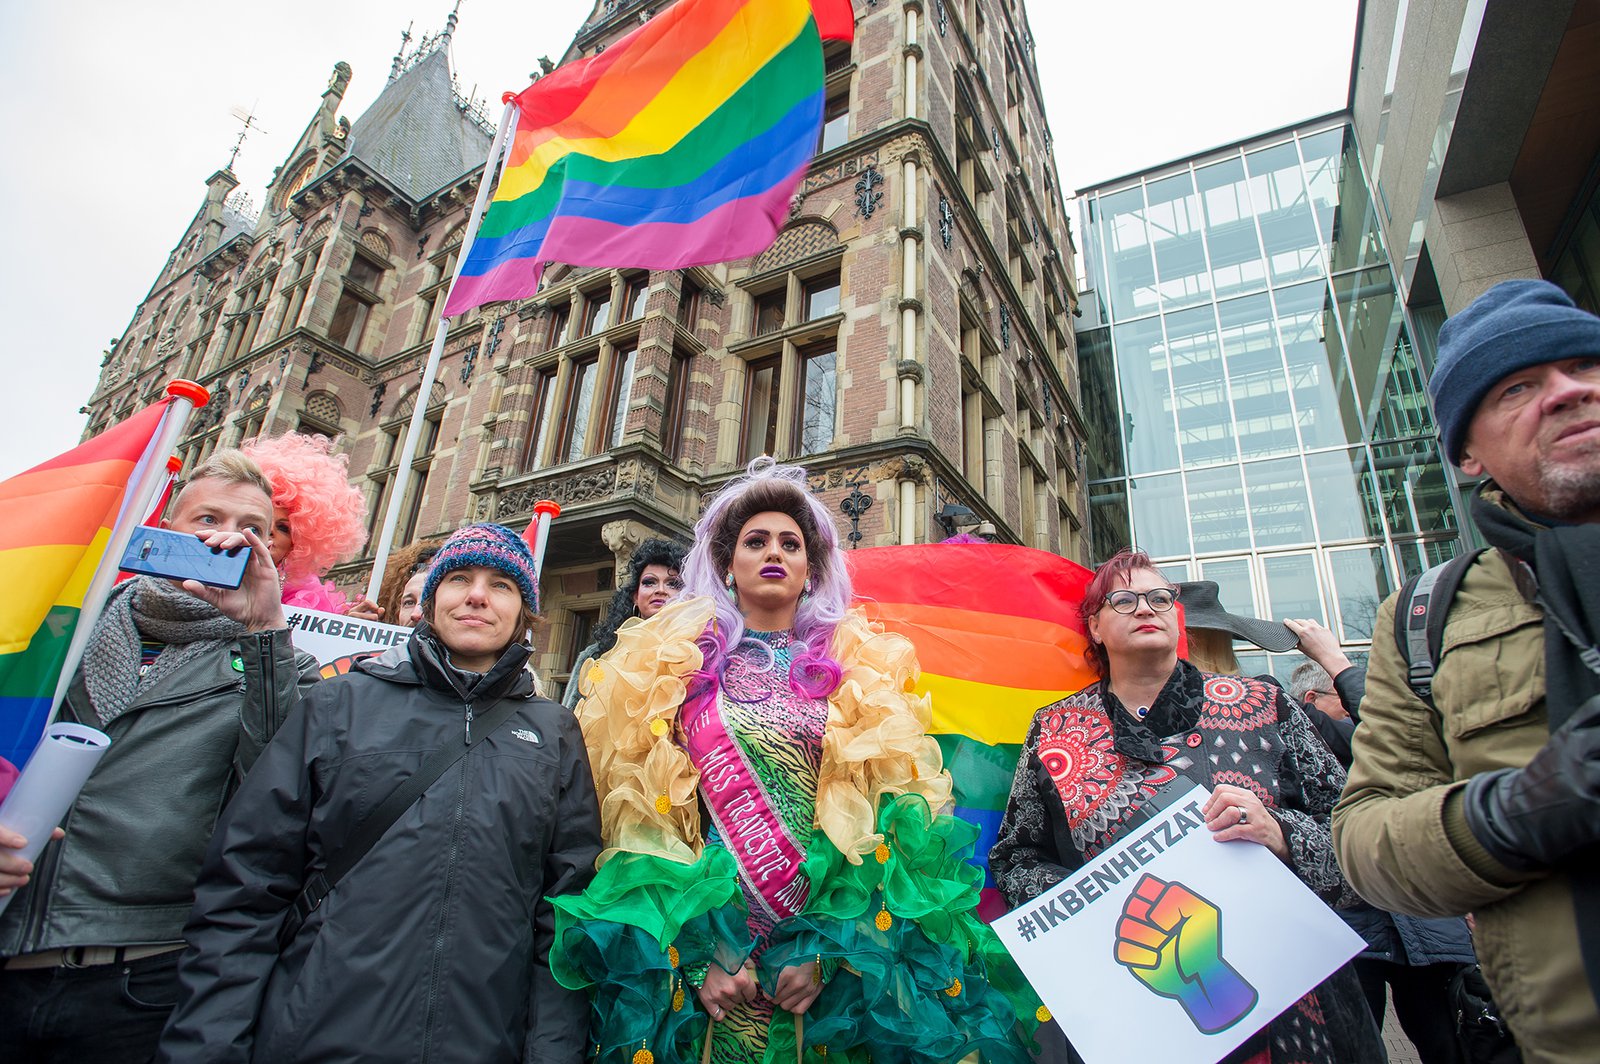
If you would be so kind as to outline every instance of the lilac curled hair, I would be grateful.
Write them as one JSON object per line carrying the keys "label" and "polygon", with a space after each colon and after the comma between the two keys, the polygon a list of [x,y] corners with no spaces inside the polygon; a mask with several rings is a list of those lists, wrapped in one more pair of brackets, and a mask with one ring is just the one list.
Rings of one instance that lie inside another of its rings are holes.
{"label": "lilac curled hair", "polygon": [[797,606],[793,638],[804,646],[793,658],[789,675],[791,690],[805,698],[826,698],[837,688],[844,670],[829,654],[834,633],[851,600],[851,582],[831,514],[806,486],[806,472],[801,466],[780,464],[766,455],[750,462],[745,474],[729,482],[710,502],[694,530],[693,545],[683,565],[684,596],[706,596],[715,604],[714,620],[698,640],[705,662],[697,680],[718,683],[732,651],[753,646],[771,659],[770,647],[745,634],[744,620],[724,584],[743,525],[756,514],[770,511],[788,514],[800,527],[806,550],[812,590]]}

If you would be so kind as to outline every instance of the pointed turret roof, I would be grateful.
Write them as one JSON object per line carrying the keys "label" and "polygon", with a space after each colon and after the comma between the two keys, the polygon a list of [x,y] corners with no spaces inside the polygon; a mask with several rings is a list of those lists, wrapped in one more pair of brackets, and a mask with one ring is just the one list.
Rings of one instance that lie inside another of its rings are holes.
{"label": "pointed turret roof", "polygon": [[446,47],[438,48],[421,58],[389,83],[351,128],[347,156],[358,159],[411,198],[420,201],[483,165],[493,137],[462,106],[453,88]]}

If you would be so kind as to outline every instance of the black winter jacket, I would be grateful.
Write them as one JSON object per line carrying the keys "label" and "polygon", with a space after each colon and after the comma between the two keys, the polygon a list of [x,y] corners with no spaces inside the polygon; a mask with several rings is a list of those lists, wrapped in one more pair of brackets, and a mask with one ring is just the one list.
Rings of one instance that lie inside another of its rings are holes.
{"label": "black winter jacket", "polygon": [[[300,703],[222,818],[202,871],[179,972],[182,989],[158,1056],[163,1061],[441,1061],[578,1063],[584,1056],[589,1008],[586,995],[559,987],[547,967],[554,918],[547,896],[581,891],[593,876],[600,838],[598,807],[583,739],[570,710],[533,695],[525,645],[513,645],[469,691],[424,625],[409,642],[320,685]],[[276,939],[286,911],[306,882],[350,836],[355,825],[443,743],[465,741],[467,727],[506,697],[526,704],[436,781],[336,887],[280,954]]]}

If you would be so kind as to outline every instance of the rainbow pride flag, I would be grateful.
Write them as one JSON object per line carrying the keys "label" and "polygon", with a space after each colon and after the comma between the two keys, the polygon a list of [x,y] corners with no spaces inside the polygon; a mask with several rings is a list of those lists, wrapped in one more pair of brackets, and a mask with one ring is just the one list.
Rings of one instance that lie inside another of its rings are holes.
{"label": "rainbow pride flag", "polygon": [[[1055,554],[1014,545],[939,544],[863,549],[848,552],[857,603],[875,620],[913,640],[923,672],[917,690],[932,697],[933,730],[953,779],[957,813],[980,828],[976,859],[988,877],[987,854],[996,839],[1026,734],[1035,711],[1097,680],[1082,656],[1086,643],[1077,611],[1092,572]],[[987,917],[1005,912],[989,877],[981,909]]]}
{"label": "rainbow pride flag", "polygon": [[445,307],[448,317],[484,303],[533,295],[544,264],[554,260],[580,266],[668,269],[758,255],[772,243],[817,146],[824,105],[822,41],[853,39],[851,0],[680,0],[602,53],[564,65],[515,97],[520,112],[500,182]]}
{"label": "rainbow pride flag", "polygon": [[127,490],[143,463],[166,460],[151,453],[170,400],[161,401],[64,454],[0,483],[0,587],[6,590],[0,601],[0,757],[20,768],[41,738],[57,684],[90,584],[105,555],[107,543],[127,503]]}

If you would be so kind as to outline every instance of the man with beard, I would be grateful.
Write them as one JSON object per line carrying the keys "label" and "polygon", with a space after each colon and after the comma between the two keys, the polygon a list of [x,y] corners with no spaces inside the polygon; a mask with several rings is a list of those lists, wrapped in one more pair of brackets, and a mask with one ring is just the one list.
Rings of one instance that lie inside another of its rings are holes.
{"label": "man with beard", "polygon": [[1342,870],[1365,899],[1384,909],[1421,916],[1475,915],[1477,956],[1528,1062],[1592,1062],[1600,1048],[1600,652],[1594,645],[1600,630],[1600,323],[1547,281],[1517,280],[1496,285],[1443,326],[1431,389],[1446,455],[1471,477],[1487,476],[1472,500],[1472,514],[1491,548],[1470,563],[1451,602],[1409,599],[1405,628],[1420,628],[1432,610],[1448,609],[1430,689],[1414,687],[1395,632],[1395,598],[1379,610],[1349,782],[1332,820]]}

